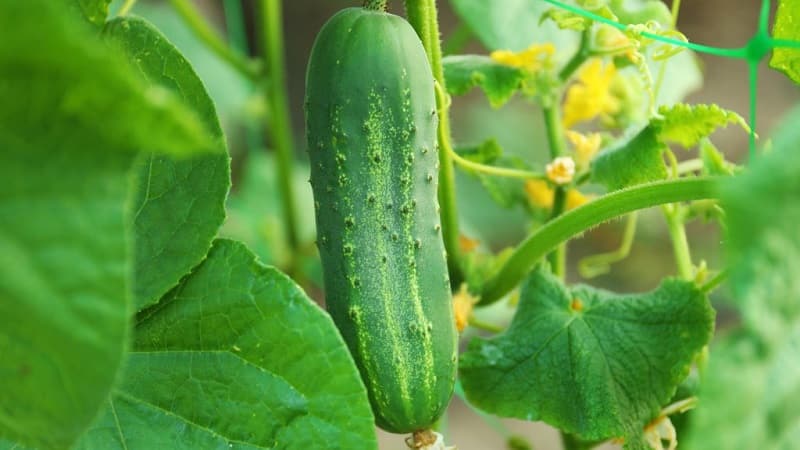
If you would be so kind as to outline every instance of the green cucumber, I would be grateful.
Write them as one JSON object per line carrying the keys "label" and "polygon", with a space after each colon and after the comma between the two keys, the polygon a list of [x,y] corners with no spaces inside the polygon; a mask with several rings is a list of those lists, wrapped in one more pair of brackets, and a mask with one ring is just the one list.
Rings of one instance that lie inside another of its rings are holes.
{"label": "green cucumber", "polygon": [[309,62],[306,84],[306,122],[320,255],[323,263],[327,307],[349,347],[367,388],[378,426],[390,432],[404,433],[427,429],[442,415],[451,397],[455,380],[457,347],[450,288],[437,204],[437,118],[433,77],[422,44],[411,26],[404,19],[388,13],[364,8],[348,8],[333,16],[318,34]]}

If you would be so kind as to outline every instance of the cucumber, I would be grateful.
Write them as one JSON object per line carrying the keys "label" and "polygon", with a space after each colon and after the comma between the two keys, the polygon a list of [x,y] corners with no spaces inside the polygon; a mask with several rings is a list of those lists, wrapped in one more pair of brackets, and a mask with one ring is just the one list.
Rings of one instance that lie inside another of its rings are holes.
{"label": "cucumber", "polygon": [[455,380],[457,347],[449,281],[437,205],[438,160],[436,140],[437,120],[433,77],[422,44],[411,26],[402,17],[366,8],[348,8],[333,16],[319,33],[312,50],[306,81],[306,121],[319,246],[323,268],[327,307],[349,347],[366,386],[378,426],[390,432],[405,433],[429,428],[443,413],[451,397]]}

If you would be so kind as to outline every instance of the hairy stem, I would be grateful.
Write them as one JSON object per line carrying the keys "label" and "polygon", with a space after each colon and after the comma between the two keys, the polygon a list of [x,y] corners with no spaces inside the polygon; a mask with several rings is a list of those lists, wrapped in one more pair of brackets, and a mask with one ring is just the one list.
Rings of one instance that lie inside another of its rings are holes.
{"label": "hairy stem", "polygon": [[685,280],[691,280],[694,276],[694,270],[689,246],[684,223],[682,210],[680,205],[674,205],[674,208],[665,208],[664,214],[668,224],[668,229],[673,245],[673,250],[679,277]]}
{"label": "hairy stem", "polygon": [[439,119],[438,131],[439,159],[439,181],[438,196],[444,243],[446,249],[451,285],[458,286],[464,280],[460,265],[459,229],[455,190],[455,177],[452,156],[454,152],[452,144],[449,117],[449,100],[447,96],[442,61],[442,53],[436,5],[435,0],[406,0],[405,4],[408,20],[420,37],[429,60],[434,78],[438,84],[436,99]]}
{"label": "hairy stem", "polygon": [[261,30],[261,51],[266,65],[268,80],[266,95],[271,116],[270,131],[277,158],[278,180],[283,212],[282,216],[289,246],[294,257],[300,246],[297,231],[297,217],[295,207],[295,195],[292,183],[293,153],[294,147],[287,92],[287,86],[285,72],[281,0],[259,0],[259,15],[257,19]]}
{"label": "hairy stem", "polygon": [[543,226],[521,243],[496,275],[485,284],[478,305],[484,306],[495,302],[519,284],[536,263],[550,251],[563,242],[611,219],[642,209],[665,204],[687,201],[717,198],[718,179],[714,177],[697,177],[685,179],[664,181],[645,184],[614,192],[568,212]]}
{"label": "hairy stem", "polygon": [[[551,158],[554,159],[566,153],[566,148],[563,136],[560,120],[560,110],[557,98],[551,106],[543,108],[545,124],[549,145]],[[566,241],[558,246],[548,257],[552,271],[558,277],[563,280],[566,272]],[[562,186],[557,186],[555,190],[553,207],[550,219],[551,221],[557,218],[564,212],[566,204],[566,189]]]}
{"label": "hairy stem", "polygon": [[589,30],[584,30],[581,35],[581,39],[578,50],[559,72],[559,78],[562,82],[566,83],[577,70],[586,60],[590,54],[589,44],[591,36]]}
{"label": "hairy stem", "polygon": [[254,80],[260,76],[260,68],[259,64],[238,52],[233,50],[214,30],[203,17],[201,13],[197,10],[193,2],[189,0],[169,0],[175,10],[186,24],[199,39],[214,53],[229,64],[247,78]]}

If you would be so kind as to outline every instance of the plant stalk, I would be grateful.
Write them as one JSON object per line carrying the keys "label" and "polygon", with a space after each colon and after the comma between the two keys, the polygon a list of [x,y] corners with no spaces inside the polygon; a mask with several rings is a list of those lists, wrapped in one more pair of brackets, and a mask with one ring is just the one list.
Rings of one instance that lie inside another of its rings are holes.
{"label": "plant stalk", "polygon": [[258,63],[249,59],[248,57],[234,50],[228,45],[223,40],[208,23],[190,0],[169,0],[175,10],[190,29],[209,49],[243,75],[251,80],[256,80],[260,75],[260,67]]}
{"label": "plant stalk", "polygon": [[669,209],[665,209],[664,213],[668,224],[669,233],[673,244],[673,250],[679,277],[685,280],[692,280],[694,276],[694,272],[690,249],[688,242],[680,205],[673,205],[676,207]]}
{"label": "plant stalk", "polygon": [[282,19],[282,0],[259,0],[258,15],[257,19],[261,30],[261,50],[266,66],[267,79],[266,96],[271,116],[270,130],[276,155],[278,181],[283,210],[283,217],[288,243],[294,259],[300,247],[297,231],[297,214],[295,208],[295,195],[292,182],[293,155],[294,147],[287,91]]}
{"label": "plant stalk", "polygon": [[461,254],[459,243],[459,229],[456,199],[454,167],[452,157],[453,151],[449,118],[449,98],[446,94],[446,87],[442,62],[442,53],[436,5],[435,0],[405,0],[405,6],[408,20],[418,34],[426,51],[434,78],[439,86],[436,98],[439,119],[438,130],[439,181],[438,196],[444,243],[447,253],[448,270],[450,274],[451,286],[459,286],[463,280],[463,276],[460,264]]}
{"label": "plant stalk", "polygon": [[[559,103],[557,99],[553,104],[543,108],[545,124],[550,150],[551,160],[566,154],[566,148],[561,129]],[[563,280],[566,272],[566,241],[558,246],[548,257],[551,269],[554,275]],[[566,189],[562,185],[555,188],[553,208],[549,220],[551,221],[557,218],[564,212],[566,204]]]}
{"label": "plant stalk", "polygon": [[540,228],[519,245],[496,275],[485,284],[478,305],[485,306],[498,300],[520,283],[534,265],[551,250],[563,242],[609,220],[638,210],[665,204],[687,201],[718,198],[718,181],[717,177],[698,177],[684,179],[653,182],[613,192],[564,214]]}

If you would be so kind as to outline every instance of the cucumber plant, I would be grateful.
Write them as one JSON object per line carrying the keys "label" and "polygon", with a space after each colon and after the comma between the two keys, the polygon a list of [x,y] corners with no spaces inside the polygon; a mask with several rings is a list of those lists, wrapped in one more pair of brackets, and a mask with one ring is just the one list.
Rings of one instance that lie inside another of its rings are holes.
{"label": "cucumber plant", "polygon": [[[441,34],[436,0],[394,1],[374,0],[346,5],[320,29],[283,31],[282,0],[219,1],[227,26],[223,36],[190,0],[159,4],[129,0],[0,1],[0,306],[0,449],[156,449],[257,448],[285,449],[462,448],[484,448],[448,408],[455,396],[497,432],[497,448],[532,448],[525,425],[511,430],[499,417],[544,422],[560,432],[561,444],[536,441],[536,448],[715,449],[779,449],[796,447],[800,366],[800,241],[795,230],[800,214],[798,108],[772,134],[758,126],[758,80],[761,61],[800,84],[800,2],[763,0],[754,15],[755,32],[743,47],[723,48],[696,43],[676,28],[682,1],[638,0],[449,0],[459,25]],[[715,104],[683,103],[703,81],[697,54],[740,60],[750,77],[750,111],[744,116]],[[672,254],[632,262],[657,282],[648,292],[624,292],[638,226],[663,221]],[[305,73],[305,101],[288,95],[285,52],[302,31],[317,35]],[[626,219],[620,248],[593,256],[585,241],[572,241],[605,222]],[[692,221],[705,221],[723,232],[723,260],[699,258],[704,246],[686,231]],[[451,120],[451,109],[469,111],[476,103],[458,97],[480,90],[494,110],[482,112],[479,127]],[[732,125],[750,151],[739,163],[734,150],[714,144],[714,131]],[[304,105],[306,146],[295,144],[290,106]],[[517,240],[502,230],[516,226],[529,234]],[[567,243],[584,248],[568,255]]]}

